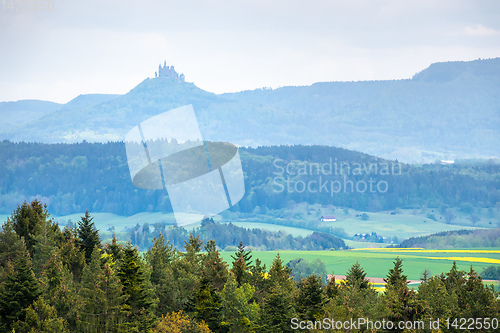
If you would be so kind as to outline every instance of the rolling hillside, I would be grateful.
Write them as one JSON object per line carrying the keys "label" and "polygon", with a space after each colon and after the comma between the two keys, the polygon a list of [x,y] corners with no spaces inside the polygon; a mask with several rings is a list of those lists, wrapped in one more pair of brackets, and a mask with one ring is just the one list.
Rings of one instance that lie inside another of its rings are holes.
{"label": "rolling hillside", "polygon": [[[44,117],[32,118],[31,122],[18,127],[8,126],[0,127],[0,139],[49,142],[118,141],[137,123],[152,116],[182,105],[193,104],[204,139],[215,141],[225,141],[248,146],[283,144],[317,144],[349,148],[386,158],[409,162],[433,161],[437,159],[453,159],[459,157],[485,157],[500,156],[500,84],[500,58],[467,62],[451,62],[434,64],[407,80],[348,82],[324,82],[302,87],[285,87],[273,90],[261,89],[236,93],[217,95],[199,89],[192,83],[179,83],[162,78],[146,79],[127,94],[88,103],[70,103],[51,112],[42,112]],[[5,119],[14,116],[1,110],[6,115]]]}
{"label": "rolling hillside", "polygon": [[[62,106],[60,104],[51,102],[36,100],[20,100],[22,101],[0,102],[0,113],[1,117],[0,126],[0,132],[9,133],[15,128],[25,125],[26,123],[33,122],[53,112]],[[9,137],[4,134],[3,138]]]}

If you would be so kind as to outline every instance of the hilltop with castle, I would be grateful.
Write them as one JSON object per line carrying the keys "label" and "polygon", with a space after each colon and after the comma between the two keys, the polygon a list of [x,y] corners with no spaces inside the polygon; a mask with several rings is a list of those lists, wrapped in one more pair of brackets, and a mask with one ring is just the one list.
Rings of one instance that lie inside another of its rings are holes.
{"label": "hilltop with castle", "polygon": [[166,65],[166,61],[164,61],[164,65],[163,66],[159,65],[158,72],[155,72],[155,78],[157,77],[164,78],[179,82],[185,82],[185,78],[184,74],[180,74],[180,75],[175,71],[174,66],[168,66]]}

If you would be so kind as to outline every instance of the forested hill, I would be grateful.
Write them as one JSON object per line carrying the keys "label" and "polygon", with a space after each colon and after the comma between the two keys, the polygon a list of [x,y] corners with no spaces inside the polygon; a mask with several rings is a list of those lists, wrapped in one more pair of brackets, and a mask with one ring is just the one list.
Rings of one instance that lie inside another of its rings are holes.
{"label": "forested hill", "polygon": [[[471,154],[500,156],[500,96],[496,93],[500,88],[500,58],[467,62],[451,62],[434,64],[408,80],[349,82],[323,82],[303,87],[285,87],[273,90],[260,89],[224,95],[224,97],[247,103],[261,103],[271,109],[286,110],[293,122],[297,140],[292,143],[321,143],[353,149],[384,157],[397,158],[406,161],[416,161],[418,156],[431,161],[437,157],[463,155]],[[437,151],[451,153],[447,154],[433,154]]]}
{"label": "forested hill", "polygon": [[[500,165],[494,163],[414,166],[387,161],[368,155],[342,149],[322,146],[276,146],[254,149],[239,148],[245,179],[246,194],[234,209],[240,212],[253,212],[257,206],[261,209],[282,209],[292,202],[298,203],[303,202],[335,205],[365,211],[387,210],[396,208],[435,207],[442,205],[457,207],[467,204],[477,207],[494,207],[500,200]],[[124,144],[120,142],[106,143],[49,144],[33,143],[14,143],[4,140],[0,145],[0,214],[10,214],[19,203],[36,197],[48,203],[52,213],[58,215],[80,213],[88,209],[92,212],[106,212],[129,216],[141,212],[169,212],[171,208],[166,191],[146,190],[135,188],[130,179]],[[383,185],[381,190],[359,192],[351,189],[347,183],[352,182],[351,188],[372,181],[375,185],[387,183],[387,191]],[[300,191],[300,184],[318,184],[321,176],[321,182],[329,181],[325,191]],[[362,170],[361,174],[355,174],[359,164]],[[335,171],[335,166],[345,163],[339,170]],[[286,189],[286,181],[290,184],[291,190]],[[327,172],[329,168],[333,168],[331,174]]]}
{"label": "forested hill", "polygon": [[[86,98],[86,103],[69,103],[35,120],[28,115],[37,110],[28,109],[25,117],[22,112],[9,127],[0,127],[0,139],[43,142],[118,141],[138,122],[176,107],[193,104],[205,140],[231,142],[238,145],[253,146],[288,144],[316,144],[343,147],[383,157],[407,162],[432,161],[436,159],[453,159],[459,157],[481,157],[500,156],[500,83],[500,58],[467,62],[451,62],[434,64],[407,80],[350,82],[322,82],[308,86],[265,89],[218,95],[204,91],[193,84],[173,82],[163,78],[146,79],[125,95],[106,98]],[[4,107],[2,114],[13,114]]]}
{"label": "forested hill", "polygon": [[[218,99],[216,95],[202,90],[191,83],[179,83],[168,80],[147,78],[128,93],[124,95],[86,95],[80,96],[40,119],[33,121],[28,118],[0,134],[0,138],[12,139],[17,141],[56,142],[80,142],[84,140],[101,142],[112,141],[120,141],[124,139],[126,133],[135,125],[153,116],[177,107],[190,104],[197,110],[204,110],[211,103]],[[26,129],[33,132],[27,133]]]}
{"label": "forested hill", "polygon": [[476,230],[467,230],[449,231],[418,237],[412,237],[403,241],[398,247],[405,248],[414,248],[419,247],[429,249],[463,248],[494,247],[500,247],[500,228],[484,230],[482,229]]}
{"label": "forested hill", "polygon": [[0,132],[4,133],[13,128],[17,127],[21,124],[25,124],[29,118],[30,121],[35,121],[53,112],[61,107],[61,104],[51,102],[36,100],[21,100],[23,101],[11,102],[0,102],[0,113],[1,117],[0,126]]}

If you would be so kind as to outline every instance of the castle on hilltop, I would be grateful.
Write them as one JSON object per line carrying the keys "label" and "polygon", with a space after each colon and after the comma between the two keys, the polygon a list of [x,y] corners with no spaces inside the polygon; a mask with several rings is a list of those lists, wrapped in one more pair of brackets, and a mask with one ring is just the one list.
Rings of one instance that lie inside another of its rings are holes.
{"label": "castle on hilltop", "polygon": [[155,72],[155,77],[166,78],[174,81],[181,82],[185,82],[185,78],[184,74],[180,74],[180,75],[175,71],[174,66],[168,66],[166,65],[166,61],[164,61],[164,64],[162,68],[161,64],[159,65],[158,72]]}

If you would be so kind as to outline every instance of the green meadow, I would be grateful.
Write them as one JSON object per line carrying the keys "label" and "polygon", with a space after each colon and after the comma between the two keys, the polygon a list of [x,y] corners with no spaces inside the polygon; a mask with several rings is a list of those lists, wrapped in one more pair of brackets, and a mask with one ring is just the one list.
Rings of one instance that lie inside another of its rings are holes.
{"label": "green meadow", "polygon": [[[445,231],[465,229],[477,229],[467,225],[467,221],[457,218],[453,224],[446,224],[440,215],[433,209],[417,210],[398,210],[397,214],[392,214],[388,211],[373,213],[368,213],[368,220],[362,220],[359,216],[362,212],[350,209],[346,211],[329,205],[323,206],[318,204],[310,205],[302,203],[287,208],[286,212],[272,211],[265,215],[257,214],[248,214],[244,217],[228,216],[223,217],[219,215],[213,216],[216,222],[232,223],[240,227],[264,229],[271,231],[283,231],[296,237],[301,236],[305,237],[311,234],[317,228],[343,229],[350,238],[355,234],[369,234],[374,232],[391,240],[395,235],[400,242],[406,238],[422,236]],[[146,222],[151,226],[158,222],[172,224],[176,221],[173,214],[164,214],[159,212],[151,213],[146,212],[128,216],[124,216],[108,213],[92,213],[96,227],[103,232],[113,228],[115,232],[123,232],[125,228],[132,228],[138,224],[142,226]],[[63,216],[51,215],[61,226],[65,226],[70,219],[74,224],[85,212]],[[386,244],[360,242],[353,240],[346,240],[347,245],[352,248],[386,246]],[[195,222],[184,226],[187,230],[199,226],[202,216],[191,214],[184,214]],[[337,217],[337,221],[331,222],[319,222],[321,215],[333,215]],[[493,225],[486,224],[487,218],[478,223],[477,227],[492,227]],[[436,220],[426,218],[429,213],[436,214]],[[0,223],[4,221],[11,215],[0,215]]]}
{"label": "green meadow", "polygon": [[[395,258],[399,256],[403,261],[403,270],[410,280],[419,280],[426,269],[433,275],[438,275],[451,269],[454,260],[442,259],[431,259],[429,258],[447,257],[445,258],[458,257],[471,257],[480,259],[485,258],[500,262],[500,248],[486,248],[484,249],[458,249],[462,252],[435,252],[440,250],[416,251],[410,252],[405,249],[356,250],[332,251],[252,251],[253,259],[258,258],[269,268],[274,258],[279,253],[281,260],[285,263],[297,258],[301,258],[311,261],[319,258],[323,261],[329,274],[345,275],[349,268],[357,261],[358,261],[369,277],[386,277],[389,269],[393,267],[393,262]],[[500,265],[497,263],[485,263],[466,260],[468,261],[457,261],[457,265],[460,270],[469,271],[471,264],[475,271],[480,272],[489,265]],[[227,262],[232,262],[231,256],[234,252],[227,252],[223,251],[221,254]],[[476,253],[475,250],[496,251],[496,253]]]}
{"label": "green meadow", "polygon": [[369,213],[370,218],[367,220],[363,220],[354,216],[340,217],[334,222],[325,222],[325,224],[333,228],[342,228],[350,235],[361,233],[368,233],[375,232],[379,235],[389,237],[397,236],[400,241],[406,238],[415,237],[451,230],[470,229],[474,229],[468,226],[458,225],[452,225],[428,219],[421,216],[408,214],[391,215],[385,211],[380,213]]}

